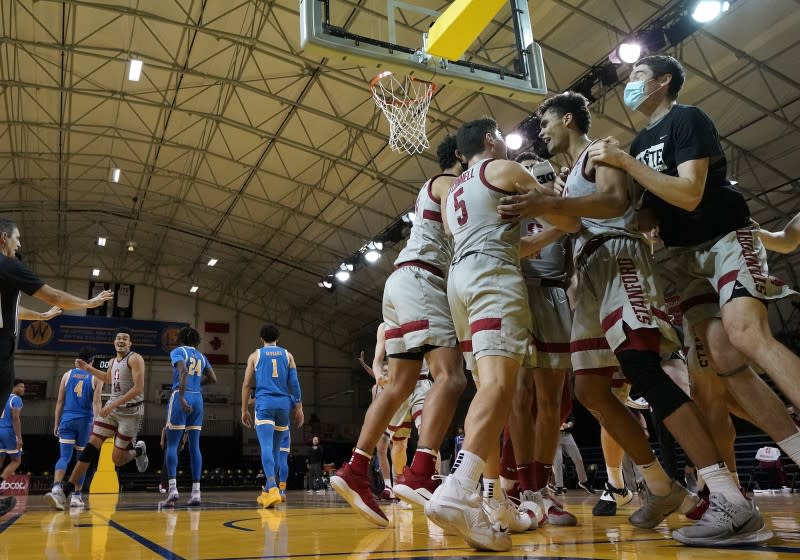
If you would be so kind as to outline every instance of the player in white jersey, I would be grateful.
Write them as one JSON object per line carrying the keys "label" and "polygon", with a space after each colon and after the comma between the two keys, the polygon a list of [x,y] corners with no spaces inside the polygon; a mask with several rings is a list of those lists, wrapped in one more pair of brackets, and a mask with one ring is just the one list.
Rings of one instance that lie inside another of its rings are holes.
{"label": "player in white jersey", "polygon": [[[454,238],[454,257],[448,280],[447,294],[457,334],[470,364],[476,364],[480,383],[465,420],[465,439],[450,474],[425,506],[427,516],[440,526],[461,536],[473,547],[483,550],[505,551],[511,547],[511,540],[504,528],[493,522],[484,510],[479,490],[479,480],[490,454],[499,454],[498,439],[508,416],[520,366],[528,348],[531,329],[526,287],[519,266],[520,236],[519,226],[506,223],[498,216],[496,206],[501,196],[534,188],[537,180],[518,163],[507,160],[506,145],[495,121],[485,118],[464,124],[457,133],[458,148],[470,166],[451,186],[446,201],[446,222]],[[573,230],[578,228],[577,220],[559,219],[555,225]]]}
{"label": "player in white jersey", "polygon": [[[108,437],[114,436],[115,445],[112,456],[113,463],[117,466],[122,466],[135,459],[138,472],[143,472],[147,469],[148,461],[145,442],[140,440],[133,444],[144,416],[144,403],[143,396],[145,368],[142,356],[131,350],[132,342],[131,331],[123,326],[117,329],[114,341],[116,356],[110,363],[106,373],[97,369],[80,359],[75,359],[75,367],[88,372],[111,388],[111,398],[107,401],[94,421],[92,434],[71,474],[69,481],[63,485],[62,500],[71,494],[70,507],[83,507],[81,493],[81,479],[92,462],[98,458],[103,441]],[[66,504],[61,501],[59,510]]]}
{"label": "player in white jersey", "polygon": [[[653,528],[680,506],[686,494],[686,490],[668,477],[654,457],[640,427],[618,401],[610,395],[610,373],[617,361],[635,392],[643,395],[692,460],[702,471],[712,491],[722,494],[736,515],[740,515],[747,527],[734,537],[736,542],[756,542],[761,539],[764,524],[757,509],[743,498],[695,406],[661,368],[661,354],[677,347],[677,337],[669,322],[660,285],[650,258],[648,245],[639,232],[627,175],[619,169],[591,162],[586,154],[593,143],[588,136],[591,121],[587,100],[581,94],[566,92],[543,101],[537,112],[541,120],[541,136],[552,154],[566,153],[574,163],[565,185],[564,197],[537,193],[525,195],[522,202],[500,208],[511,216],[549,212],[582,217],[583,228],[576,242],[575,261],[579,279],[572,342],[572,362],[577,375],[576,392],[578,397],[640,467],[649,489],[644,505],[629,519],[636,527]],[[732,538],[723,523],[716,528],[721,538]]]}
{"label": "player in white jersey", "polygon": [[447,303],[444,271],[450,263],[451,246],[443,228],[440,203],[463,166],[456,154],[455,138],[448,136],[438,146],[437,151],[441,173],[427,181],[416,198],[415,217],[408,242],[395,261],[396,269],[385,282],[383,304],[386,352],[389,359],[389,378],[380,397],[373,401],[368,409],[352,459],[331,477],[331,486],[368,520],[382,527],[388,526],[388,519],[376,502],[369,488],[367,471],[372,452],[395,411],[413,390],[418,381],[423,358],[427,360],[434,383],[426,398],[417,450],[411,464],[396,481],[409,489],[406,499],[424,501],[440,482],[433,478],[438,451],[452,419],[459,398],[466,384],[461,357]]}
{"label": "player in white jersey", "polygon": [[[543,521],[555,525],[569,526],[577,524],[576,517],[562,508],[547,489],[553,462],[560,440],[559,431],[562,421],[562,392],[570,362],[570,333],[572,320],[567,294],[569,259],[568,240],[561,231],[542,221],[527,219],[520,222],[522,238],[521,268],[528,292],[528,302],[532,317],[532,343],[535,351],[531,366],[520,372],[511,415],[508,424],[512,440],[521,503],[536,502],[535,492],[540,492],[545,510]],[[514,158],[535,176],[540,185],[551,183],[555,180],[552,165],[529,152],[523,152]],[[588,488],[586,480],[580,480],[581,484]],[[529,437],[533,428],[534,438]]]}

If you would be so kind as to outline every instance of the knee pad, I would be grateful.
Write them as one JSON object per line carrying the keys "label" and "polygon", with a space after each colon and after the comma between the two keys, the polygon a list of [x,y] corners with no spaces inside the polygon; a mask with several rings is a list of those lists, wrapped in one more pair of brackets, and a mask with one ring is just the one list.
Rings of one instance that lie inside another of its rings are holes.
{"label": "knee pad", "polygon": [[623,373],[631,382],[632,392],[642,394],[651,406],[658,417],[664,420],[678,408],[691,400],[662,369],[659,355],[653,352],[629,350],[617,354]]}
{"label": "knee pad", "polygon": [[81,462],[92,463],[99,457],[99,449],[95,447],[90,443],[87,443],[79,459]]}

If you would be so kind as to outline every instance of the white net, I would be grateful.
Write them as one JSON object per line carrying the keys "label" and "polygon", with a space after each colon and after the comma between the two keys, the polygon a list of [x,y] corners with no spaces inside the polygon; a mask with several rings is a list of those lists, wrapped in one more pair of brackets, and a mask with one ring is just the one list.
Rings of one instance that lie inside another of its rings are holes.
{"label": "white net", "polygon": [[386,117],[390,124],[389,143],[390,148],[395,151],[404,151],[410,154],[420,153],[430,146],[426,134],[426,117],[435,88],[434,83],[407,76],[399,78],[390,72],[385,72],[375,76],[370,85],[373,98]]}

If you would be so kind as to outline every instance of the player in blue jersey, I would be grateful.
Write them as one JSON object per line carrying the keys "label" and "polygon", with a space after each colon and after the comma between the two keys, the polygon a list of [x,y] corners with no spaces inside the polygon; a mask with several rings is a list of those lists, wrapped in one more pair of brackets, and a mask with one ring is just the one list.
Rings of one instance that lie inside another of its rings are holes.
{"label": "player in blue jersey", "polygon": [[273,451],[276,468],[276,475],[278,482],[279,493],[281,497],[281,501],[286,501],[286,489],[289,470],[288,459],[290,451],[291,441],[291,435],[289,430],[283,431],[281,441],[279,447]]}
{"label": "player in blue jersey", "polygon": [[23,404],[22,398],[25,392],[25,383],[21,380],[15,378],[11,392],[0,415],[0,467],[3,463],[6,455],[11,460],[0,475],[0,486],[9,477],[14,475],[21,462],[23,444],[20,417]]}
{"label": "player in blue jersey", "polygon": [[304,421],[300,387],[294,358],[287,350],[277,345],[280,334],[275,325],[267,324],[261,328],[260,337],[264,346],[249,355],[242,388],[242,423],[247,427],[253,427],[253,420],[248,409],[248,404],[251,388],[255,388],[256,397],[255,410],[255,427],[261,449],[262,465],[266,481],[262,492],[257,501],[263,508],[269,508],[282,501],[276,481],[274,449],[280,447],[284,432],[289,431],[289,415],[293,414],[298,428]]}
{"label": "player in blue jersey", "polygon": [[[79,452],[83,451],[90,436],[93,419],[102,406],[101,395],[102,381],[93,377],[89,371],[73,368],[63,374],[60,385],[55,411],[55,436],[59,438],[60,448],[60,456],[55,466],[54,483],[51,491],[44,496],[56,509],[63,510],[66,498],[62,489],[62,482],[67,468],[75,451]],[[95,357],[93,348],[83,347],[77,356],[89,365],[93,363]],[[81,486],[84,481],[85,473],[80,480]]]}
{"label": "player in blue jersey", "polygon": [[202,470],[202,458],[200,450],[199,441],[203,418],[203,402],[201,386],[210,383],[215,383],[217,379],[214,371],[205,355],[196,349],[200,342],[200,334],[189,326],[182,328],[178,335],[179,346],[171,351],[170,358],[173,368],[173,385],[167,413],[166,456],[166,464],[168,476],[168,494],[162,505],[174,505],[179,498],[176,482],[176,472],[178,457],[178,448],[185,430],[188,434],[192,478],[193,482],[189,506],[200,506],[200,481]]}

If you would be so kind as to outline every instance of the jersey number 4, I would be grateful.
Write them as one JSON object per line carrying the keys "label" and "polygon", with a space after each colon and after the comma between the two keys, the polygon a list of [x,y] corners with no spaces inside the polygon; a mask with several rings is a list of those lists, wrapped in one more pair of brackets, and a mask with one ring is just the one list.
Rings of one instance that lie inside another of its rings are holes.
{"label": "jersey number 4", "polygon": [[457,221],[458,225],[462,226],[466,224],[468,220],[468,214],[465,202],[458,198],[464,194],[464,187],[460,187],[453,192],[454,209],[455,207]]}
{"label": "jersey number 4", "polygon": [[84,381],[80,380],[75,386],[74,388],[74,392],[78,398],[82,398],[83,386]]}
{"label": "jersey number 4", "polygon": [[188,374],[191,375],[200,376],[202,372],[202,364],[200,360],[197,360],[194,356],[189,359],[188,370]]}

